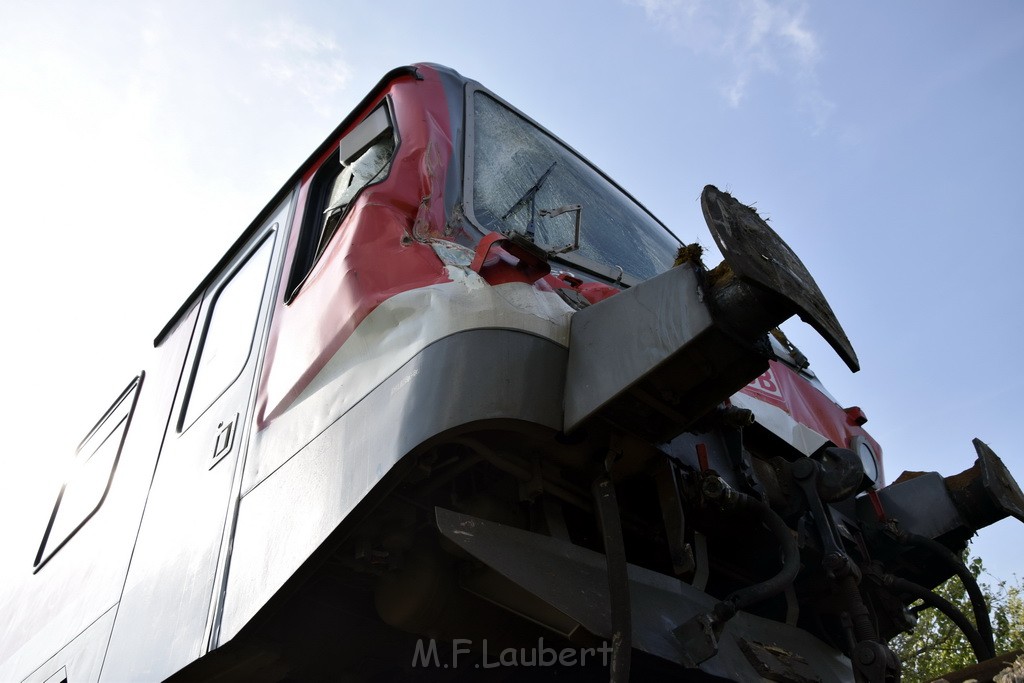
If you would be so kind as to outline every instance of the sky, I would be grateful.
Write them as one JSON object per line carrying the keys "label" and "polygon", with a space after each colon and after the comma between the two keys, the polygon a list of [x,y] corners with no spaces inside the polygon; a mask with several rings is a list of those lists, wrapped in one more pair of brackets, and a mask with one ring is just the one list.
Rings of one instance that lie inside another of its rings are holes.
{"label": "sky", "polygon": [[[152,339],[208,270],[311,151],[391,67],[422,60],[446,64],[497,92],[581,151],[660,217],[680,239],[714,249],[697,201],[703,185],[713,183],[758,208],[812,271],[860,355],[862,371],[853,375],[811,329],[794,321],[784,327],[839,403],[862,407],[882,448],[889,480],[905,469],[957,473],[974,463],[973,437],[986,441],[1024,482],[1024,447],[1016,437],[1022,418],[1015,398],[1024,386],[1021,254],[1024,248],[1020,201],[1024,165],[1024,3],[926,1],[838,3],[760,0],[688,0],[304,2],[61,2],[6,0],[0,4],[0,205],[4,210],[2,374],[0,463],[0,582],[28,571],[68,461],[80,439],[145,361]],[[1013,578],[1024,543],[1024,525],[1007,520],[983,532],[973,545],[995,580]]]}

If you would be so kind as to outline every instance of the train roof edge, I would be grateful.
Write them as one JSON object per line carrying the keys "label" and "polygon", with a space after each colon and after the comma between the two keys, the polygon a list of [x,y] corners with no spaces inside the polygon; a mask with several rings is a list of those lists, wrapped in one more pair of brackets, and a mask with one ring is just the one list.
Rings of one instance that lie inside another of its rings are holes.
{"label": "train roof edge", "polygon": [[248,241],[277,204],[291,191],[302,175],[316,159],[323,155],[344,130],[356,122],[357,118],[376,97],[393,81],[404,76],[411,76],[417,80],[423,80],[421,69],[429,69],[464,82],[469,80],[449,67],[427,62],[422,62],[390,69],[356,105],[293,173],[202,280],[183,302],[156,336],[153,342],[154,347],[159,346],[180,320],[191,305],[198,299],[214,278],[233,257]]}

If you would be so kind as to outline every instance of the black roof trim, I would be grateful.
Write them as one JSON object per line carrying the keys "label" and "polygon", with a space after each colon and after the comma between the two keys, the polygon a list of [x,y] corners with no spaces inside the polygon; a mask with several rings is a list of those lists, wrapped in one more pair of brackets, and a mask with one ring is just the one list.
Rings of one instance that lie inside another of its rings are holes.
{"label": "black roof trim", "polygon": [[402,66],[387,72],[381,79],[292,175],[207,275],[173,315],[154,339],[154,348],[160,345],[194,302],[198,299],[215,278],[239,251],[251,238],[268,216],[294,187],[311,163],[321,156],[344,130],[349,127],[391,81],[403,76],[411,76],[418,80],[424,80],[416,66]]}

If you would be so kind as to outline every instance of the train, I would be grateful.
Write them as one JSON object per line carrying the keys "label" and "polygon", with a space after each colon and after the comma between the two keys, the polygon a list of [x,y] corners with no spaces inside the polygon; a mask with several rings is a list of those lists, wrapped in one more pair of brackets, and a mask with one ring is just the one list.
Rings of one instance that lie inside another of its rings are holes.
{"label": "train", "polygon": [[[974,464],[959,474],[907,473],[887,483],[880,444],[865,430],[866,412],[833,399],[779,325],[796,316],[817,331],[853,372],[859,368],[854,348],[805,264],[755,210],[711,184],[700,192],[701,211],[724,260],[710,267],[699,244],[686,244],[600,169],[500,96],[447,67],[424,63],[395,69],[386,75],[295,172],[159,332],[147,364],[134,373],[82,441],[24,572],[31,575],[2,608],[0,680],[45,683],[144,681],[383,681],[658,680],[899,681],[900,663],[887,642],[915,625],[914,602],[948,613],[981,661],[995,655],[987,608],[960,556],[975,531],[1010,515],[1024,521],[1024,494],[994,451],[976,439]],[[962,577],[972,598],[972,621],[932,591],[952,575]]]}

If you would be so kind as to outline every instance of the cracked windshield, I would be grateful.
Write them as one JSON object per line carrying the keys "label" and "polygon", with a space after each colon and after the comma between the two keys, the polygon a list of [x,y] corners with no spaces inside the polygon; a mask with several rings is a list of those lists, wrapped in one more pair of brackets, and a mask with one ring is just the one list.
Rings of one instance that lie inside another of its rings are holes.
{"label": "cracked windshield", "polygon": [[[477,91],[474,96],[475,123],[473,197],[473,213],[479,225],[488,231],[525,233],[551,252],[567,253],[569,262],[577,254],[640,279],[646,279],[669,269],[680,244],[663,226],[625,194],[579,157],[532,124],[491,97]],[[578,251],[573,249],[577,220],[580,234]]]}

